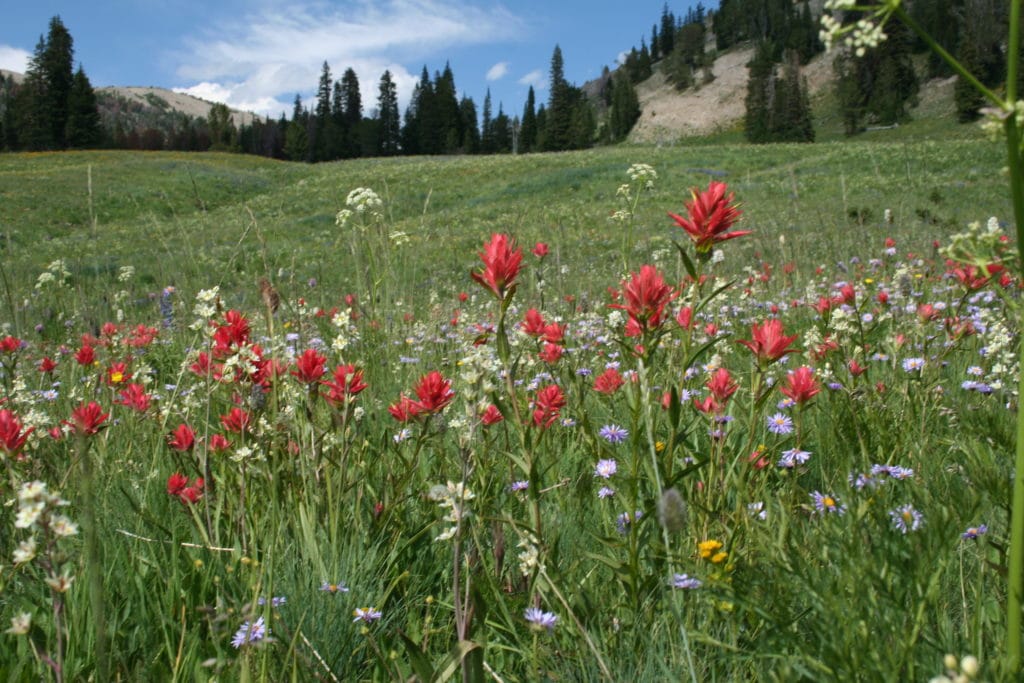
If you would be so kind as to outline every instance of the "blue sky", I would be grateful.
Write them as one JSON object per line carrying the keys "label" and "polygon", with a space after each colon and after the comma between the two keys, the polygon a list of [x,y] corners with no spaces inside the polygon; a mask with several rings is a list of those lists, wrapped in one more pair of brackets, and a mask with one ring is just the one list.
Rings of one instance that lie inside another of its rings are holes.
{"label": "blue sky", "polygon": [[[81,62],[95,87],[110,85],[156,86],[176,89],[242,109],[275,116],[290,111],[296,92],[310,105],[325,59],[337,79],[348,66],[356,70],[366,113],[375,106],[380,75],[388,68],[398,85],[402,112],[425,64],[432,75],[450,62],[460,94],[471,96],[480,110],[487,88],[491,89],[494,114],[501,102],[509,115],[521,113],[528,87],[533,84],[539,101],[546,101],[550,59],[556,42],[563,51],[566,79],[579,85],[599,74],[603,65],[613,66],[621,53],[650,37],[652,25],[659,20],[665,0],[633,0],[629,3],[600,0],[389,0],[296,0],[289,2],[265,0],[98,0],[9,2],[0,20],[0,68],[21,71],[53,15],[59,15],[73,36],[76,62]],[[685,13],[689,2],[680,0],[668,4],[677,17]]]}

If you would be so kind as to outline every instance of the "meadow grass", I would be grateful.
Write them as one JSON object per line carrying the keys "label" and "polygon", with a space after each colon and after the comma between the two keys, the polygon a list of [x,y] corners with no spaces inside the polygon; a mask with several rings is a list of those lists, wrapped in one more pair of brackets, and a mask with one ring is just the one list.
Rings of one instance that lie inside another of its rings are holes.
{"label": "meadow grass", "polygon": [[[0,659],[7,680],[110,678],[133,680],[600,680],[919,680],[943,672],[945,653],[978,656],[986,679],[1001,680],[1005,549],[1013,438],[1017,283],[958,276],[939,249],[970,223],[1008,218],[998,145],[980,138],[935,142],[888,138],[878,142],[816,145],[641,147],[516,157],[364,160],[311,167],[229,155],[86,153],[0,156],[4,334],[3,495],[12,502],[0,514],[0,616],[13,620]],[[745,236],[716,245],[722,257],[701,258],[666,212],[685,214],[691,187],[707,188],[709,180],[725,181],[742,206]],[[516,290],[481,288],[470,276],[493,233],[510,233],[525,250]],[[649,263],[665,278],[662,318],[628,337],[629,286]],[[780,319],[794,351],[759,360],[740,344],[769,319]],[[816,395],[794,406],[781,403],[800,366],[811,367]],[[736,391],[708,408],[722,367]],[[532,337],[520,328],[532,307],[550,328]],[[196,434],[192,446],[176,448],[169,436],[184,423]],[[651,188],[626,173],[639,162],[657,170]],[[70,503],[64,506],[24,487],[35,480]],[[280,297],[276,314],[257,283],[263,277]],[[425,411],[401,421],[404,395]],[[355,188],[372,188],[380,202],[357,203]],[[616,378],[611,392],[594,389],[601,375]],[[106,418],[84,416],[91,401]],[[61,515],[84,528],[70,535]],[[505,420],[485,425],[489,407]]]}

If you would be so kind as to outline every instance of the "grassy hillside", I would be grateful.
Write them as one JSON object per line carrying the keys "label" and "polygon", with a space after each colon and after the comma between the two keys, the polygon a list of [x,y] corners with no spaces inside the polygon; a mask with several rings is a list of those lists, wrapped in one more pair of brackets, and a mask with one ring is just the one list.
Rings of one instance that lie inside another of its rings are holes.
{"label": "grassy hillside", "polygon": [[[691,186],[706,186],[710,177],[725,180],[743,204],[746,225],[756,233],[739,248],[745,256],[739,266],[755,265],[755,251],[772,260],[780,258],[779,236],[786,236],[786,255],[805,255],[813,261],[891,235],[912,240],[921,248],[974,220],[1010,214],[999,179],[999,146],[980,139],[939,142],[902,141],[900,130],[879,132],[856,142],[755,147],[715,143],[674,148],[625,147],[564,154],[482,158],[375,159],[311,166],[234,155],[109,152],[1,156],[0,161],[0,246],[11,289],[30,288],[39,272],[53,259],[66,258],[83,288],[102,282],[123,265],[131,265],[151,287],[221,284],[242,301],[255,297],[255,282],[265,275],[286,291],[315,276],[330,293],[354,288],[349,231],[336,227],[335,218],[350,190],[369,186],[385,198],[389,230],[407,232],[411,243],[402,250],[416,255],[412,281],[437,284],[461,273],[485,236],[494,231],[511,231],[526,245],[542,239],[552,244],[555,261],[572,260],[575,269],[554,283],[565,294],[620,274],[622,231],[608,216],[621,207],[615,193],[631,163],[650,163],[660,175],[655,187],[638,203],[633,251],[637,256],[670,246],[668,239],[679,236],[665,212],[680,211]],[[891,210],[892,225],[883,225],[884,210]]]}

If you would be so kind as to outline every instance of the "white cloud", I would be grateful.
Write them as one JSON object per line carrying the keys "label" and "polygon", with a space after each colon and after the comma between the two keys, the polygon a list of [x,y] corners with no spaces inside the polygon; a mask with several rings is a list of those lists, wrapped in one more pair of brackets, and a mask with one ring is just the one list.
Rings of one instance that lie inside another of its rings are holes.
{"label": "white cloud", "polygon": [[496,81],[504,77],[508,73],[509,67],[509,62],[498,62],[491,67],[487,72],[486,77],[486,81]]}
{"label": "white cloud", "polygon": [[29,52],[15,47],[0,44],[0,69],[21,73],[25,73],[31,56]]}
{"label": "white cloud", "polygon": [[542,90],[547,88],[548,82],[548,77],[539,69],[530,72],[521,77],[517,82],[521,85],[528,86],[533,86],[537,90]]}
{"label": "white cloud", "polygon": [[[330,65],[335,80],[350,66],[357,72],[365,112],[375,107],[379,78],[388,69],[396,83],[401,109],[405,107],[415,83],[420,80],[395,60],[421,64],[441,49],[513,38],[523,23],[501,6],[481,8],[467,4],[467,0],[390,0],[383,2],[352,0],[339,7],[311,0],[290,5],[285,9],[267,8],[186,40],[185,50],[176,56],[178,77],[195,84],[177,89],[204,92],[204,97],[242,108],[243,104],[258,105],[257,112],[278,116],[283,102],[288,113],[296,91],[309,93],[316,87],[324,60]],[[272,109],[262,109],[266,102],[273,102]]]}

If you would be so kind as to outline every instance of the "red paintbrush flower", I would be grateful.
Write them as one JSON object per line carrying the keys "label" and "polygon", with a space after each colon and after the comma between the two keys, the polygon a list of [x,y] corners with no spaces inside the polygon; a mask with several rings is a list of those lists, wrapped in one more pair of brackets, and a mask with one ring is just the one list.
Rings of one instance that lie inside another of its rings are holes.
{"label": "red paintbrush flower", "polygon": [[643,265],[638,273],[632,273],[629,281],[623,283],[622,296],[624,304],[611,304],[610,307],[625,310],[629,317],[625,332],[627,336],[639,336],[646,331],[658,329],[664,321],[664,309],[677,295],[666,283],[655,267],[650,265]]}
{"label": "red paintbrush flower", "polygon": [[537,242],[532,250],[532,253],[539,258],[542,259],[549,253],[549,248],[547,244],[543,242]]}
{"label": "red paintbrush flower", "polygon": [[736,342],[746,346],[754,353],[760,365],[764,366],[790,353],[799,353],[799,349],[788,347],[799,335],[785,336],[781,320],[772,318],[759,325],[755,323],[751,326],[752,340],[740,340]]}
{"label": "red paintbrush flower", "polygon": [[28,437],[35,428],[31,427],[25,429],[17,416],[11,411],[7,409],[0,409],[0,447],[8,457],[12,458],[17,456],[23,448]]}
{"label": "red paintbrush flower", "polygon": [[225,430],[232,433],[242,433],[248,430],[251,419],[249,413],[237,407],[233,407],[227,414],[220,416],[220,421]]}
{"label": "red paintbrush flower", "polygon": [[545,324],[542,315],[534,308],[529,308],[525,315],[523,323],[521,323],[520,328],[524,333],[532,337],[540,337],[544,332]]}
{"label": "red paintbrush flower", "polygon": [[84,436],[91,436],[97,434],[100,429],[104,427],[104,423],[109,416],[109,413],[103,413],[100,405],[95,402],[91,402],[87,404],[80,404],[79,407],[72,411],[71,421],[63,421],[78,434]]}
{"label": "red paintbrush flower", "polygon": [[22,342],[21,340],[15,337],[8,335],[0,340],[0,352],[7,354],[12,354],[21,348]]}
{"label": "red paintbrush flower", "polygon": [[718,368],[712,375],[710,380],[706,384],[707,389],[708,388],[718,404],[724,405],[735,392],[739,386],[733,380],[729,372],[726,368]]}
{"label": "red paintbrush flower", "polygon": [[297,358],[295,362],[296,370],[292,371],[291,375],[295,377],[303,384],[310,385],[320,381],[320,380],[326,372],[326,357],[320,354],[314,349],[306,349],[302,355]]}
{"label": "red paintbrush flower", "polygon": [[520,269],[522,258],[522,250],[515,248],[515,241],[507,235],[496,233],[491,236],[491,241],[484,244],[484,251],[478,253],[485,267],[480,271],[471,271],[470,276],[485,288],[489,290],[500,300],[504,300],[507,292],[515,286],[515,281]]}
{"label": "red paintbrush flower", "polygon": [[131,383],[124,389],[120,391],[118,396],[113,402],[133,409],[141,413],[147,412],[151,404],[151,397],[146,392],[144,387],[139,384]]}
{"label": "red paintbrush flower", "polygon": [[188,478],[184,475],[180,473],[176,473],[169,476],[166,485],[168,494],[172,496],[179,496],[183,490],[188,486]]}
{"label": "red paintbrush flower", "polygon": [[414,390],[419,400],[417,404],[420,412],[433,414],[441,411],[454,399],[454,392],[451,388],[451,381],[446,379],[437,371],[432,371],[421,378]]}
{"label": "red paintbrush flower", "polygon": [[551,365],[555,364],[562,356],[565,350],[564,347],[554,343],[546,342],[539,354],[540,359]]}
{"label": "red paintbrush flower", "polygon": [[561,409],[566,403],[563,393],[557,385],[551,384],[540,389],[537,393],[534,404],[535,408],[532,417],[534,425],[541,428],[549,428],[559,416]]}
{"label": "red paintbrush flower", "polygon": [[126,362],[113,362],[107,369],[105,376],[105,382],[111,386],[118,385],[131,379],[132,373],[128,371]]}
{"label": "red paintbrush flower", "polygon": [[75,359],[78,364],[82,366],[87,366],[92,365],[95,361],[95,353],[94,348],[90,345],[84,344],[75,355]]}
{"label": "red paintbrush flower", "polygon": [[250,327],[248,321],[243,314],[235,310],[229,310],[224,315],[224,322],[218,326],[213,336],[215,354],[219,357],[223,357],[233,353],[233,349],[244,345],[249,341]]}
{"label": "red paintbrush flower", "polygon": [[186,424],[182,423],[172,432],[168,438],[168,444],[172,449],[183,452],[187,452],[193,449],[195,442],[195,433],[193,429]]}
{"label": "red paintbrush flower", "polygon": [[624,379],[617,369],[613,368],[608,368],[594,380],[594,390],[600,393],[609,395],[614,393],[625,384]]}
{"label": "red paintbrush flower", "polygon": [[333,373],[333,380],[327,380],[320,382],[329,390],[325,397],[333,406],[338,407],[353,399],[359,393],[368,387],[363,381],[363,370],[357,370],[353,364],[337,365]]}
{"label": "red paintbrush flower", "polygon": [[399,396],[399,401],[387,407],[389,412],[397,421],[403,423],[416,419],[420,413],[419,404],[403,394]]}
{"label": "red paintbrush flower", "polygon": [[493,404],[488,406],[481,416],[481,421],[484,426],[490,426],[504,420],[504,417],[498,408]]}
{"label": "red paintbrush flower", "polygon": [[38,367],[38,370],[43,373],[51,373],[55,370],[57,366],[56,362],[52,359],[48,357],[45,357],[40,360]]}
{"label": "red paintbrush flower", "polygon": [[788,373],[785,386],[780,387],[781,392],[797,404],[804,404],[816,395],[821,391],[820,385],[815,378],[813,370],[807,366],[802,366],[796,370]]}
{"label": "red paintbrush flower", "polygon": [[672,213],[667,214],[681,227],[687,232],[693,242],[698,254],[707,255],[716,243],[747,235],[751,231],[737,231],[727,232],[743,213],[732,203],[734,194],[725,195],[727,188],[725,183],[711,181],[707,190],[701,193],[695,188],[691,190],[692,200],[685,205],[689,215],[688,219]]}

